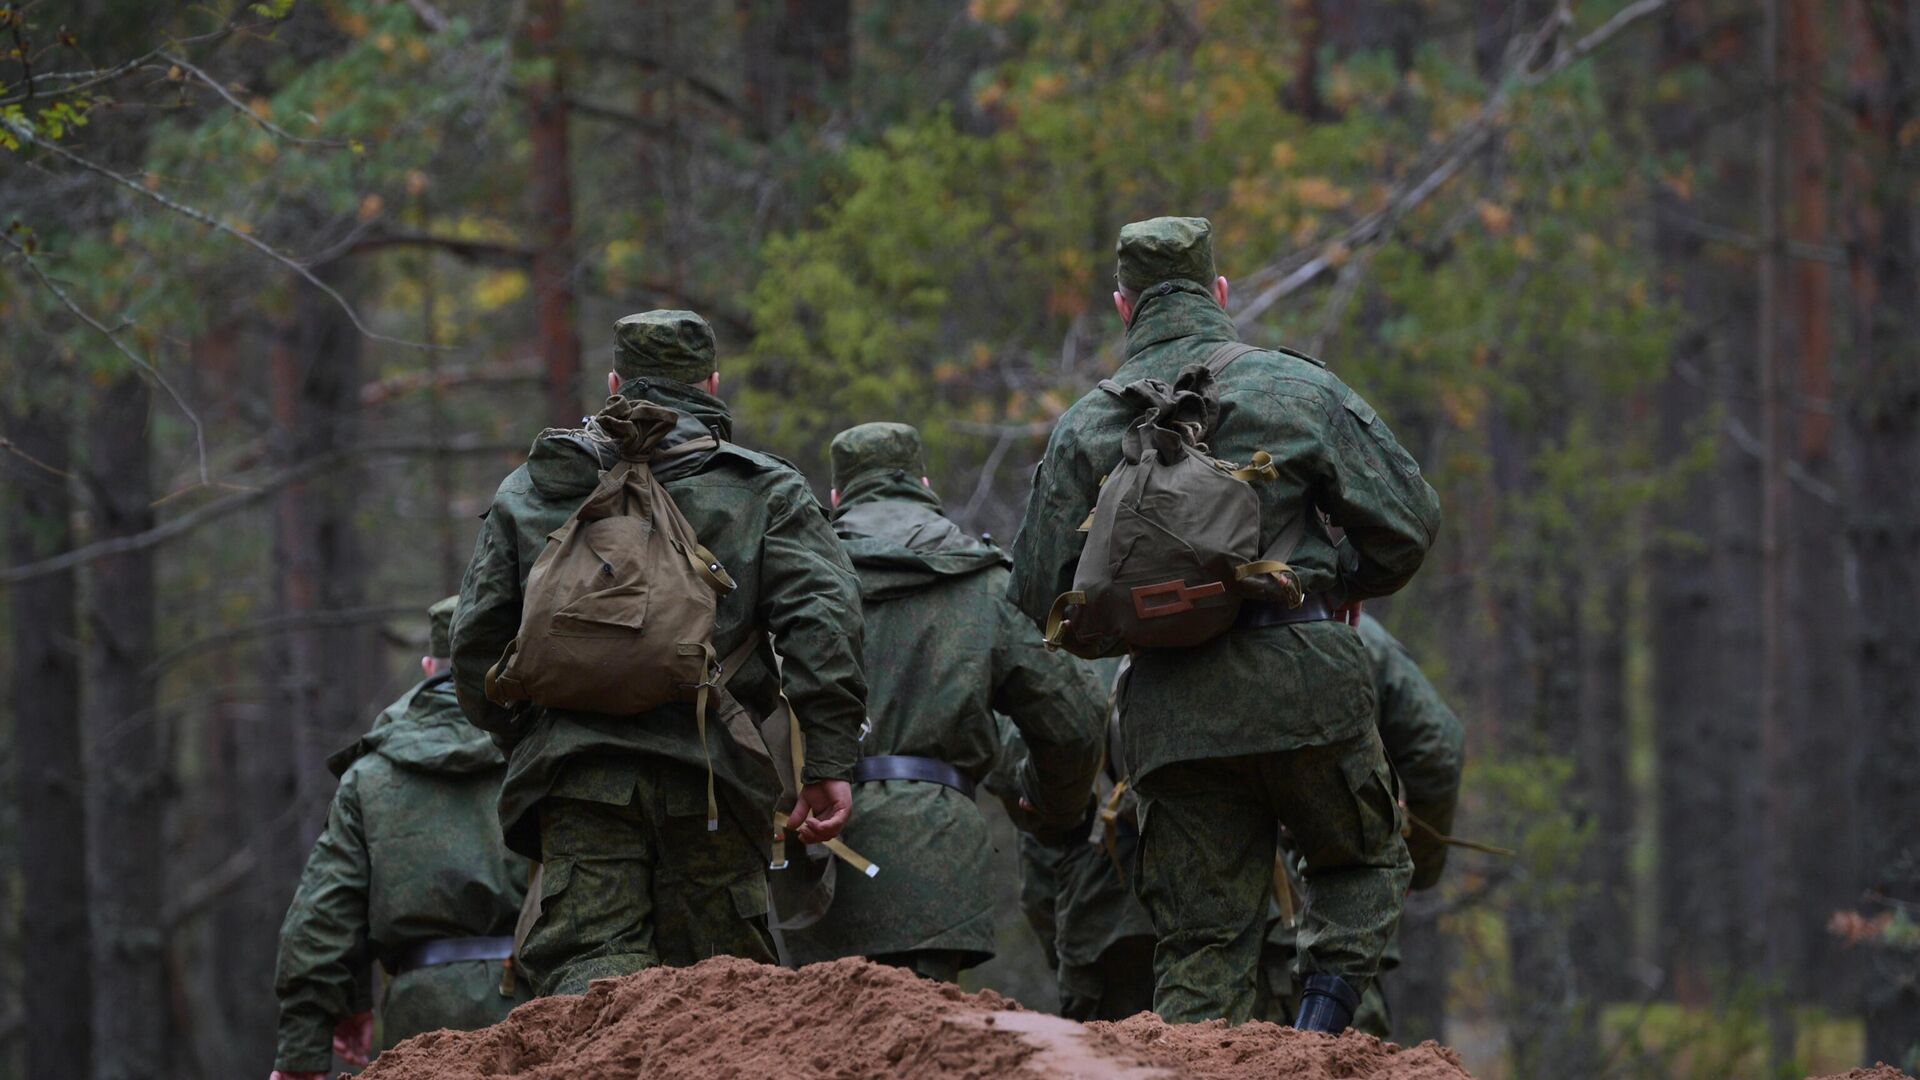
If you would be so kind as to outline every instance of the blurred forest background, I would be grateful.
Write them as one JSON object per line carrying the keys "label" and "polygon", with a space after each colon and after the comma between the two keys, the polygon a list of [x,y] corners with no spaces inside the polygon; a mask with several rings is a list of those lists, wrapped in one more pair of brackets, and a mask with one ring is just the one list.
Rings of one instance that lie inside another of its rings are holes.
{"label": "blurred forest background", "polygon": [[[1402,1038],[1444,1037],[1485,1077],[1788,1077],[1920,1048],[1920,614],[1920,219],[1920,4],[1904,0],[271,0],[0,2],[0,467],[5,497],[0,1077],[263,1076],[271,1056],[275,932],[333,787],[323,762],[416,677],[428,603],[455,590],[489,494],[543,424],[574,422],[598,400],[615,317],[651,307],[693,307],[715,323],[740,440],[784,454],[825,486],[825,438],[850,422],[905,419],[928,433],[936,486],[959,521],[1009,541],[1053,417],[1117,364],[1120,331],[1107,299],[1117,227],[1162,212],[1210,215],[1245,337],[1315,352],[1382,411],[1441,492],[1448,521],[1423,574],[1377,613],[1416,652],[1471,730],[1465,834],[1519,849],[1513,861],[1459,851],[1443,889],[1413,898],[1392,998]],[[1009,848],[1004,955],[972,978],[1049,1005],[1048,977],[1013,907]]]}

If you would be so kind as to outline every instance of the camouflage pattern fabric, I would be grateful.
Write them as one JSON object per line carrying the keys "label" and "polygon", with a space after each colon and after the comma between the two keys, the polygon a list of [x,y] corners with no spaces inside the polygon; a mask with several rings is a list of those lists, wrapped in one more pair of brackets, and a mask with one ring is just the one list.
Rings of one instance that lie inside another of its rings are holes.
{"label": "camouflage pattern fabric", "polygon": [[1395,934],[1412,866],[1400,833],[1400,818],[1378,733],[1371,731],[1326,747],[1171,764],[1138,779],[1142,818],[1136,894],[1157,929],[1154,1010],[1170,1023],[1222,1018],[1236,1024],[1254,1017],[1267,906],[1272,894],[1277,822],[1286,822],[1305,865],[1304,882],[1308,900],[1296,926],[1301,970],[1338,974],[1360,992],[1372,982],[1382,953]]}
{"label": "camouflage pattern fabric", "polygon": [[[1036,807],[1040,827],[1078,824],[1098,761],[1102,695],[1087,670],[1069,657],[1047,651],[1035,630],[1006,599],[1006,553],[961,531],[940,513],[939,500],[905,468],[870,468],[846,478],[834,523],[860,576],[872,685],[869,707],[872,727],[861,748],[868,755],[911,755],[939,759],[981,783],[1001,753],[995,712],[1004,713],[1023,734],[1027,753],[1014,782]],[[803,963],[846,956],[926,952],[959,955],[958,971],[994,955],[993,898],[987,891],[993,849],[979,807],[950,787],[915,780],[862,783],[856,790],[857,813],[842,838],[884,868],[876,879],[841,873],[832,905],[819,924],[784,935],[793,960]]]}
{"label": "camouflage pattern fabric", "polygon": [[658,310],[626,316],[616,322],[613,352],[613,370],[624,382],[651,377],[696,384],[704,380],[716,370],[715,336],[709,324],[701,316],[689,311]]}
{"label": "camouflage pattern fabric", "polygon": [[[622,862],[656,841],[646,830],[672,810],[654,805],[642,778],[674,761],[704,772],[709,752],[717,784],[756,840],[740,844],[728,829],[683,839],[747,875],[765,874],[767,829],[780,784],[769,762],[711,723],[704,754],[691,703],[675,703],[636,717],[496,706],[484,696],[484,676],[517,632],[525,579],[547,540],[596,485],[605,444],[589,430],[548,430],[535,441],[527,464],[500,483],[465,577],[452,641],[455,680],[466,715],[511,751],[498,811],[508,845],[539,858],[544,822],[537,808],[550,796],[616,808],[604,831],[569,841],[576,865],[603,858]],[[682,381],[647,378],[624,383],[621,396],[675,409],[681,418],[662,449],[710,434],[724,441],[716,451],[690,453],[655,472],[699,537],[739,585],[718,600],[714,648],[721,657],[753,638],[770,633],[784,663],[777,676],[772,650],[761,643],[728,685],[729,694],[760,716],[769,713],[783,686],[807,742],[805,782],[849,778],[858,753],[857,734],[866,714],[858,581],[807,482],[790,464],[729,442],[732,420],[723,402]],[[540,958],[551,973],[566,967],[565,954],[596,955],[598,929],[634,915],[641,898],[609,893],[595,918],[561,912],[576,930],[543,935]],[[731,900],[699,917],[714,920],[739,916],[738,904]]]}
{"label": "camouflage pattern fabric", "polygon": [[[1443,834],[1451,829],[1457,806],[1464,762],[1465,728],[1401,643],[1372,616],[1363,614],[1358,630],[1367,652],[1379,701],[1379,731],[1389,759],[1401,781],[1401,796],[1410,813]],[[1295,931],[1275,913],[1269,924],[1263,959],[1267,1019],[1285,1023],[1297,1003],[1299,981],[1303,973],[1295,947]],[[1448,847],[1416,826],[1406,838],[1414,866],[1410,887],[1416,891],[1435,887],[1443,873]],[[1353,1026],[1383,1039],[1391,1035],[1391,1013],[1377,981],[1364,992]],[[1382,955],[1381,972],[1391,971],[1401,962],[1397,936]]]}
{"label": "camouflage pattern fabric", "polygon": [[927,472],[923,446],[918,431],[909,425],[889,422],[872,422],[851,428],[836,435],[828,448],[833,489],[840,490],[864,474],[874,473],[901,472],[912,478],[924,477]]}
{"label": "camouflage pattern fabric", "polygon": [[656,965],[685,966],[722,953],[772,964],[776,956],[766,923],[764,814],[755,814],[737,797],[722,801],[720,831],[707,831],[704,769],[651,756],[635,762],[587,763],[573,773],[604,785],[625,784],[631,797],[622,805],[556,796],[540,803],[541,845],[545,854],[541,914],[523,945],[520,964],[540,995],[584,993],[592,979],[626,974]]}
{"label": "camouflage pattern fabric", "polygon": [[1179,279],[1211,287],[1216,278],[1209,220],[1197,217],[1161,217],[1123,226],[1116,244],[1116,279],[1124,287],[1138,291],[1164,281]]}
{"label": "camouflage pattern fabric", "polygon": [[[337,1021],[364,1009],[369,960],[378,959],[391,971],[407,948],[434,939],[510,934],[526,887],[528,864],[503,845],[494,808],[506,763],[491,742],[465,722],[449,682],[441,677],[416,686],[382,714],[368,734],[329,761],[341,778],[324,831],[316,843],[282,927],[274,981],[281,1008],[275,1068],[290,1071],[325,1071],[332,1065],[331,1034]],[[407,971],[391,981],[379,1009],[381,1048],[423,1031],[486,1026],[500,1019],[521,999],[500,996],[501,963],[477,961]]]}
{"label": "camouflage pattern fabric", "polygon": [[[1169,1019],[1246,1018],[1252,1010],[1267,882],[1280,819],[1321,855],[1320,868],[1354,867],[1307,883],[1312,916],[1302,939],[1306,960],[1364,990],[1393,932],[1408,869],[1402,839],[1375,836],[1381,816],[1354,799],[1361,780],[1387,771],[1375,727],[1375,702],[1364,648],[1352,630],[1330,621],[1233,631],[1193,648],[1139,651],[1122,708],[1120,736],[1142,800],[1143,846],[1140,888],[1160,932],[1155,1008]],[[1416,572],[1440,525],[1437,497],[1373,408],[1315,361],[1284,351],[1245,355],[1220,378],[1221,417],[1211,449],[1222,459],[1244,462],[1265,449],[1280,468],[1279,480],[1257,485],[1263,541],[1316,510],[1345,531],[1339,546],[1315,519],[1290,561],[1306,591],[1340,604],[1394,592]],[[1014,599],[1037,624],[1070,583],[1085,538],[1076,529],[1095,502],[1100,479],[1119,458],[1127,407],[1111,395],[1096,390],[1062,415],[1040,467],[1015,548]],[[1173,278],[1144,293],[1127,332],[1127,360],[1113,378],[1122,384],[1148,376],[1170,382],[1238,333],[1211,295],[1197,283]],[[1217,832],[1200,819],[1209,789],[1228,793]],[[1298,795],[1310,791],[1336,802],[1324,807]]]}

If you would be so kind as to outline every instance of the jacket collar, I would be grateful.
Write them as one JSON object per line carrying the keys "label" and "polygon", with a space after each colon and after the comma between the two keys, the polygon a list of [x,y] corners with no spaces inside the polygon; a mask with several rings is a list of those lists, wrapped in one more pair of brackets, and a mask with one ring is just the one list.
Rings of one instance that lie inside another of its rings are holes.
{"label": "jacket collar", "polygon": [[1148,297],[1136,310],[1135,316],[1126,333],[1126,355],[1129,360],[1150,347],[1177,339],[1196,337],[1204,340],[1237,341],[1239,336],[1232,319],[1218,304],[1211,293],[1198,283],[1183,281],[1164,282],[1149,293],[1167,287],[1166,293]]}
{"label": "jacket collar", "polygon": [[710,432],[723,441],[730,440],[733,424],[729,407],[726,403],[691,384],[669,379],[645,377],[622,382],[621,396],[643,400],[670,408],[692,417]]}

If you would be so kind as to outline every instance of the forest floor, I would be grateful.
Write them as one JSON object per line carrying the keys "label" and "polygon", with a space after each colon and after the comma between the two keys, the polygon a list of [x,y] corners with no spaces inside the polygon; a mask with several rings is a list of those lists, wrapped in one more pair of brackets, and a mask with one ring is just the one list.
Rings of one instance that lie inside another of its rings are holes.
{"label": "forest floor", "polygon": [[598,981],[583,996],[543,998],[522,1006],[501,1024],[476,1032],[434,1032],[408,1041],[380,1056],[363,1080],[605,1080],[641,1075],[668,1080],[707,1080],[736,1076],[804,1075],[849,1080],[871,1077],[1030,1078],[1198,1078],[1236,1080],[1282,1076],[1311,1080],[1471,1080],[1453,1051],[1431,1042],[1407,1049],[1353,1032],[1335,1038],[1257,1022],[1230,1029],[1219,1022],[1171,1026],[1146,1013],[1122,1022],[1082,1024],[1027,1010],[993,991],[969,992],[855,958],[794,971],[721,956],[690,968],[656,968],[620,979]]}

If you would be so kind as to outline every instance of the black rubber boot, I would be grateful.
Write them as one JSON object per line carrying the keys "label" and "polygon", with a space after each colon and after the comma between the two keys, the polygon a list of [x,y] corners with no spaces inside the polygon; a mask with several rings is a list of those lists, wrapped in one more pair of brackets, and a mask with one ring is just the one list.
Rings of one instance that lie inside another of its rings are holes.
{"label": "black rubber boot", "polygon": [[1300,1030],[1337,1034],[1347,1029],[1360,1000],[1357,992],[1340,976],[1316,974],[1305,977],[1301,1002],[1292,1026]]}

